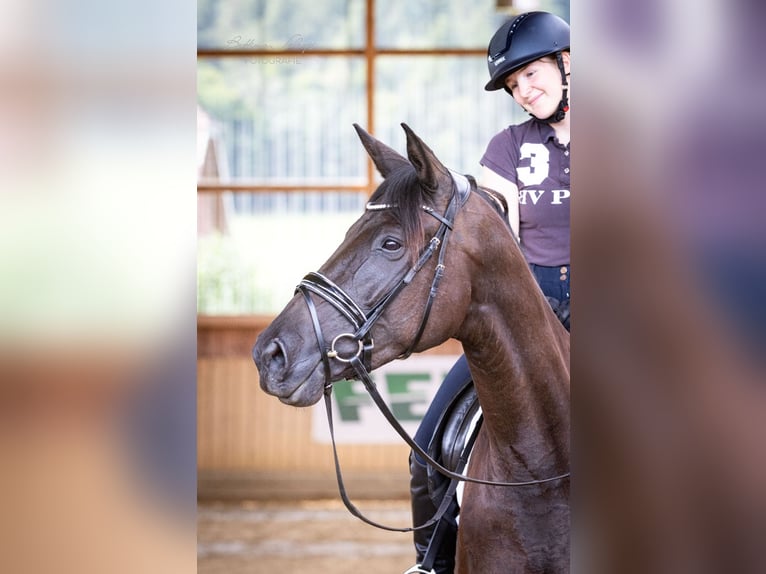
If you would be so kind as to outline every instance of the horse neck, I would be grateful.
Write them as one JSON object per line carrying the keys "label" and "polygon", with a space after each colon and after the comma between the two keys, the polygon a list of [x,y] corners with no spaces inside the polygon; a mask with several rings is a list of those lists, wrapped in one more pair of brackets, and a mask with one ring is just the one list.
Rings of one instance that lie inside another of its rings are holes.
{"label": "horse neck", "polygon": [[[460,337],[484,414],[484,426],[495,448],[507,450],[523,466],[533,470],[541,467],[568,470],[569,454],[569,337],[549,308],[528,268],[524,264],[520,278],[518,271],[503,283],[494,282],[486,288],[493,293],[490,299],[474,305]],[[506,289],[497,289],[498,284],[513,286]],[[507,267],[519,270],[518,265]]]}

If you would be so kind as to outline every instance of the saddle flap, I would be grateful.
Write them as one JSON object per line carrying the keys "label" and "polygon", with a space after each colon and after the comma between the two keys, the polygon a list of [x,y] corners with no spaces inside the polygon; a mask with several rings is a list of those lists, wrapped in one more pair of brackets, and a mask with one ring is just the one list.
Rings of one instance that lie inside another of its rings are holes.
{"label": "saddle flap", "polygon": [[[467,385],[445,409],[437,424],[428,449],[428,454],[448,469],[455,472],[462,472],[461,456],[475,426],[480,423],[481,410],[473,382],[469,381]],[[440,500],[450,480],[429,466],[428,471],[429,491],[433,500]]]}

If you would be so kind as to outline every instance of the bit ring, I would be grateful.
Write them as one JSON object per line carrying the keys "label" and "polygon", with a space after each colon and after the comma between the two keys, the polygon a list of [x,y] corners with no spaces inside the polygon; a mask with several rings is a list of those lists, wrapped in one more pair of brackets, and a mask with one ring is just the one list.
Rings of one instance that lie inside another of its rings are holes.
{"label": "bit ring", "polygon": [[[347,363],[351,362],[355,358],[360,356],[364,348],[362,340],[355,338],[353,334],[349,333],[344,333],[336,336],[333,340],[330,346],[330,350],[326,353],[328,358],[334,358],[342,362]],[[347,358],[340,356],[339,352],[335,348],[337,342],[343,338],[349,338],[356,341],[359,344],[355,354]]]}

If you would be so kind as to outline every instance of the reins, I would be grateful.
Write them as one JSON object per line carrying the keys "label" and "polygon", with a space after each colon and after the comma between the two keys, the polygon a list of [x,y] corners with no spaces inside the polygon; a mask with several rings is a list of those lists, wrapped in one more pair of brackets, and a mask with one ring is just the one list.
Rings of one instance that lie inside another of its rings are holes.
{"label": "reins", "polygon": [[[459,482],[463,481],[492,486],[511,487],[533,486],[560,480],[570,476],[569,472],[549,478],[515,482],[502,482],[479,479],[451,471],[432,458],[403,428],[380,395],[370,375],[371,355],[374,345],[371,335],[371,328],[390,304],[438,250],[439,254],[423,315],[417,332],[407,349],[399,358],[406,358],[413,352],[422,337],[445,269],[444,262],[446,248],[456,215],[476,185],[474,179],[452,172],[453,194],[443,216],[438,214],[429,206],[422,206],[423,210],[440,222],[440,227],[420,254],[417,261],[399,281],[366,313],[337,285],[319,272],[309,272],[296,288],[304,297],[310,314],[321,355],[325,377],[325,404],[332,444],[337,480],[341,497],[348,510],[355,516],[366,523],[385,530],[407,532],[426,528],[437,522],[447,510]],[[335,439],[331,399],[332,387],[330,359],[350,364],[378,408],[392,427],[413,450],[440,473],[453,479],[434,516],[425,523],[416,527],[396,528],[380,524],[365,517],[348,498],[342,476]],[[337,309],[355,328],[355,332],[338,334],[328,346],[310,293],[314,293]],[[336,347],[337,343],[345,338],[357,343],[354,351],[344,356]],[[394,206],[387,204],[368,204],[366,209],[370,211],[385,210]],[[470,446],[462,452],[458,469],[465,465]],[[475,439],[475,432],[470,443]]]}

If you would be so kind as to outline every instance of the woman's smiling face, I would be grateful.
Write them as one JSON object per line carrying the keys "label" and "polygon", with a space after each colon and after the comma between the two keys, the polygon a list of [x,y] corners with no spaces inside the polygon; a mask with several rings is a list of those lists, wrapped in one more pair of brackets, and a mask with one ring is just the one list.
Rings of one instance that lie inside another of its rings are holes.
{"label": "woman's smiling face", "polygon": [[[505,84],[511,92],[514,99],[519,104],[528,112],[540,119],[549,117],[555,112],[561,100],[563,91],[562,87],[561,74],[554,58],[544,57],[528,64],[510,74],[505,80]],[[569,52],[564,52],[562,56],[566,73],[569,74]]]}

